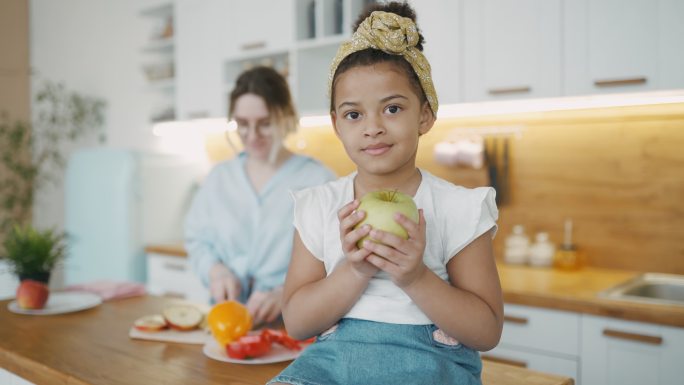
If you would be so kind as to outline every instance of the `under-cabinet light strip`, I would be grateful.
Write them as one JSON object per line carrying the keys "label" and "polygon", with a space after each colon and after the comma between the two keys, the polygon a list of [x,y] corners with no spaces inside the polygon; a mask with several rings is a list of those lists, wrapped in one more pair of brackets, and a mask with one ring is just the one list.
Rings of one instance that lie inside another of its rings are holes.
{"label": "under-cabinet light strip", "polygon": [[[541,99],[532,99],[450,104],[441,106],[438,115],[439,119],[539,112],[632,106],[658,104],[684,103],[684,90],[672,90],[630,94],[607,94],[576,97],[568,97]],[[199,133],[204,134],[235,130],[236,126],[234,121],[229,122],[224,118],[212,118],[181,121],[160,122],[153,125],[153,135],[160,136],[195,135]],[[300,126],[304,128],[327,126],[331,124],[330,115],[315,115],[300,117]]]}

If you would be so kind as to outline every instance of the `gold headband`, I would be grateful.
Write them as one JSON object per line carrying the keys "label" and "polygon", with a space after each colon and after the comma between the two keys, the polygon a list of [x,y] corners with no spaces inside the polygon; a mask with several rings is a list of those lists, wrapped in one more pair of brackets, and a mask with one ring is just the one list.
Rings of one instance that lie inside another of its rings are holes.
{"label": "gold headband", "polygon": [[419,40],[419,34],[415,23],[409,18],[403,17],[396,14],[382,11],[375,11],[362,22],[349,40],[341,45],[331,65],[328,84],[328,94],[332,97],[332,84],[335,73],[341,61],[352,53],[370,48],[380,50],[391,55],[402,55],[411,66],[418,77],[429,104],[436,117],[438,107],[438,99],[431,76],[431,66],[421,51],[415,47]]}

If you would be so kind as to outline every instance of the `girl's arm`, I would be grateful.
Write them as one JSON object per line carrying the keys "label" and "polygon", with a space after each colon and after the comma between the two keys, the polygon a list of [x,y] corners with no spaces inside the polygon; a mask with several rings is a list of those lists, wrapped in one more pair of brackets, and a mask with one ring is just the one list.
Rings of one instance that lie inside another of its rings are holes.
{"label": "girl's arm", "polygon": [[318,334],[334,325],[351,309],[368,285],[370,279],[378,270],[365,261],[369,251],[357,248],[355,243],[369,233],[369,227],[364,227],[354,230],[353,226],[363,219],[363,212],[354,212],[358,205],[358,201],[354,201],[342,208],[338,214],[340,221],[340,234],[345,258],[327,278],[324,264],[313,255],[302,242],[298,231],[295,231],[292,256],[285,282],[283,297],[283,316],[287,332],[297,339],[305,339]]}
{"label": "girl's arm", "polygon": [[431,320],[446,333],[469,347],[482,351],[490,350],[497,345],[501,335],[503,323],[503,302],[501,289],[492,249],[491,230],[486,232],[473,241],[450,260],[446,265],[450,283],[444,281],[422,263],[425,242],[424,238],[425,224],[422,211],[418,225],[400,214],[396,219],[409,233],[409,240],[405,240],[385,232],[374,230],[372,236],[389,246],[369,243],[363,245],[374,253],[367,259],[374,265],[390,274],[397,285],[402,288]]}
{"label": "girl's arm", "polygon": [[499,343],[503,325],[503,305],[502,292],[493,254],[490,230],[473,241],[447,263],[447,268],[450,284],[445,282],[430,270],[426,268],[421,276],[410,285],[403,289],[433,322],[446,333],[469,347],[482,351],[491,350]]}

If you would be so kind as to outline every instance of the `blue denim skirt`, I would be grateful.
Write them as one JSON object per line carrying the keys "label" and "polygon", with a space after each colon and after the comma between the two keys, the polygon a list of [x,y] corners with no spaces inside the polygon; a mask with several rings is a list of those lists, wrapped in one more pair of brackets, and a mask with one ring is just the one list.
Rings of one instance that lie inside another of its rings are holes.
{"label": "blue denim skirt", "polygon": [[393,324],[345,318],[329,331],[323,333],[299,357],[268,383],[283,383],[297,385],[347,385],[362,384],[366,385],[401,384],[437,384],[480,385],[482,365],[479,353],[447,336],[434,325],[413,325]]}

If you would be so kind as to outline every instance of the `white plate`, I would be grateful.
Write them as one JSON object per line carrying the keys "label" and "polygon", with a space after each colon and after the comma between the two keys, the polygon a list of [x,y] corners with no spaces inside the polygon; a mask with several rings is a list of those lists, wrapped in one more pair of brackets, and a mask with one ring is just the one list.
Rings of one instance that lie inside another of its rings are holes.
{"label": "white plate", "polygon": [[88,309],[97,306],[102,303],[102,298],[95,294],[87,292],[50,292],[47,303],[43,309],[24,309],[18,306],[16,300],[9,303],[8,308],[11,312],[19,314],[38,315],[48,315],[68,313]]}
{"label": "white plate", "polygon": [[215,339],[211,338],[203,347],[203,352],[206,356],[215,360],[232,363],[243,364],[265,364],[289,361],[293,360],[298,357],[308,344],[302,344],[302,350],[294,350],[288,349],[277,343],[273,343],[270,352],[262,357],[245,360],[235,359],[228,357],[225,348],[222,348]]}

